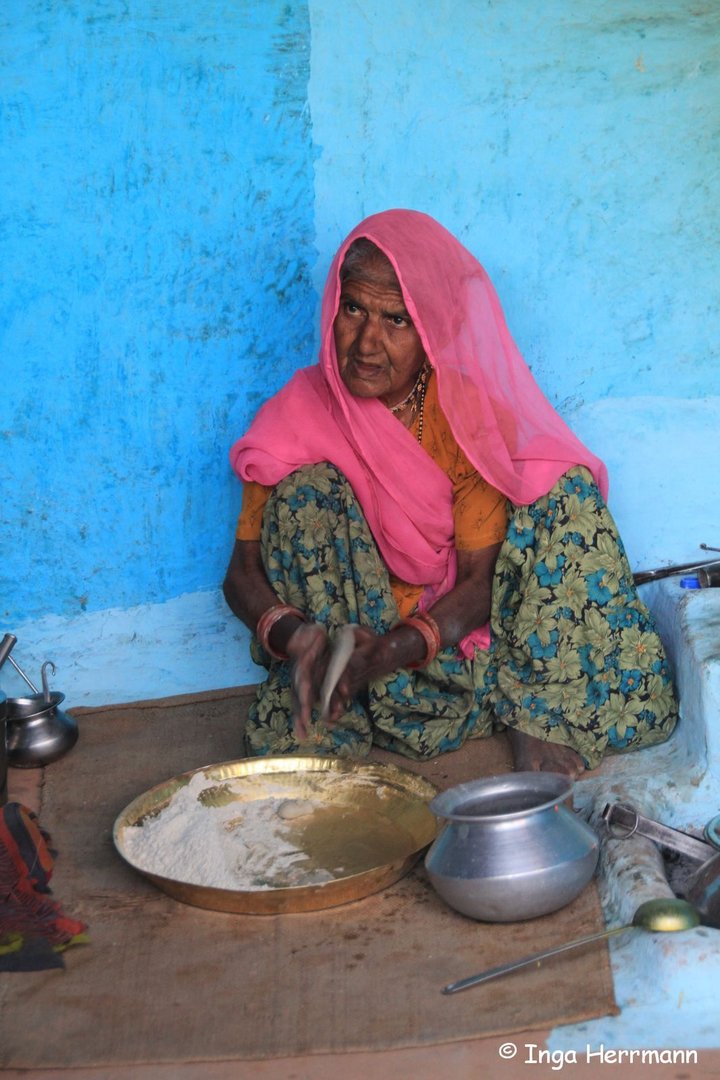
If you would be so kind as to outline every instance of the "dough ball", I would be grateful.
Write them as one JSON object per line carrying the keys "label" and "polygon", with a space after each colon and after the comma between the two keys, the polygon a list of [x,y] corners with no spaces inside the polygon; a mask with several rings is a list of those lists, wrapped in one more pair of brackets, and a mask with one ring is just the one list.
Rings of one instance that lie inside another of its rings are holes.
{"label": "dough ball", "polygon": [[284,800],[277,808],[277,816],[284,820],[292,820],[309,815],[314,811],[315,807],[314,803],[310,800],[301,798]]}

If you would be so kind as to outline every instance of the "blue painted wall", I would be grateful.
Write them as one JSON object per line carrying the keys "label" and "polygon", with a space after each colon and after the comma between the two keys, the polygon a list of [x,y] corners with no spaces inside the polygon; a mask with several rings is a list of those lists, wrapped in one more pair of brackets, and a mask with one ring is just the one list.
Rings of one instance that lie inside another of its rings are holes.
{"label": "blue painted wall", "polygon": [[81,0],[77,3],[12,3],[5,8],[0,63],[2,98],[3,249],[2,322],[3,389],[2,454],[4,466],[3,617],[11,622],[157,602],[219,584],[227,559],[240,489],[230,481],[226,449],[232,435],[244,427],[263,396],[283,382],[312,346],[314,298],[307,268],[313,251],[312,147],[306,97],[309,60],[309,18],[305,4],[228,2]]}
{"label": "blue painted wall", "polygon": [[720,202],[716,193],[720,158],[720,6],[691,0],[549,0],[535,4],[521,0],[395,3],[389,22],[381,0],[349,0],[343,7],[342,38],[353,45],[346,51],[332,46],[338,35],[336,10],[330,2],[311,3],[312,49],[310,96],[314,139],[322,149],[315,173],[317,248],[330,251],[359,217],[394,204],[433,213],[483,261],[499,292],[512,332],[544,391],[583,439],[609,463],[612,506],[635,568],[702,558],[698,543],[720,544],[718,529],[720,432]]}
{"label": "blue painted wall", "polygon": [[396,204],[430,211],[466,243],[483,262],[499,290],[512,330],[549,397],[563,410],[604,397],[646,394],[696,398],[719,390],[713,372],[719,353],[718,257],[720,253],[720,203],[715,192],[720,161],[720,9],[716,3],[685,0],[542,0],[394,3],[389,23],[382,0],[349,0],[343,7],[342,37],[353,45],[347,51],[332,47],[338,31],[334,4],[311,4],[313,39],[310,94],[314,139],[323,148],[316,169],[316,222],[320,251],[330,248],[360,216]]}
{"label": "blue painted wall", "polygon": [[[540,5],[521,0],[398,0],[389,8],[378,0],[225,2],[45,0],[2,11],[0,171],[4,179],[1,308],[3,511],[0,628],[18,632],[18,660],[56,659],[78,701],[126,700],[253,681],[245,631],[225,612],[219,589],[241,494],[227,464],[227,449],[264,398],[316,352],[317,295],[336,244],[362,215],[396,204],[427,210],[458,234],[486,265],[498,288],[513,332],[547,395],[612,468],[612,503],[635,566],[695,557],[699,540],[718,543],[715,509],[720,501],[717,474],[720,209],[715,193],[720,139],[720,9],[714,0],[550,0]],[[0,685],[16,690],[6,666]]]}

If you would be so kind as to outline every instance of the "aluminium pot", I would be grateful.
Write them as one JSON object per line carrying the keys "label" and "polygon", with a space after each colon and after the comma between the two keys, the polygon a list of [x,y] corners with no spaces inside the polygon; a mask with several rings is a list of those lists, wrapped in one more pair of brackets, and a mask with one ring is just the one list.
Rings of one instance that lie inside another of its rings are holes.
{"label": "aluminium pot", "polygon": [[463,915],[487,922],[511,922],[535,918],[558,910],[575,899],[592,878],[598,861],[599,843],[596,833],[564,803],[573,792],[573,780],[565,775],[542,772],[521,772],[463,783],[437,796],[430,804],[430,810],[447,823],[426,855],[425,864],[430,881],[443,900]]}

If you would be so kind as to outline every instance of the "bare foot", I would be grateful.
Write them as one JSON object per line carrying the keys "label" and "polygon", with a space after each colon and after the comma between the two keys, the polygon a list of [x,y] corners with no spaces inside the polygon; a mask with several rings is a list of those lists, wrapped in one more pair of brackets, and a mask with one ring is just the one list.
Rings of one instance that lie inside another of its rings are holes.
{"label": "bare foot", "polygon": [[518,771],[544,771],[560,773],[576,778],[584,773],[585,767],[583,760],[575,751],[563,745],[552,743],[530,736],[515,729],[507,728],[512,753],[514,769]]}

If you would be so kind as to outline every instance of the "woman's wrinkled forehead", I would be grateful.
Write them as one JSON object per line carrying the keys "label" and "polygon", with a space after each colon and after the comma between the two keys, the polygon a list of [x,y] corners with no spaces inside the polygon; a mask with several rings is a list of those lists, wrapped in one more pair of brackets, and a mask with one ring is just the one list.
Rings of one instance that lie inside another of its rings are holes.
{"label": "woman's wrinkled forehead", "polygon": [[365,237],[359,237],[351,243],[346,252],[339,270],[339,275],[341,286],[350,279],[358,281],[378,284],[392,291],[402,292],[400,284],[392,262],[378,246]]}

